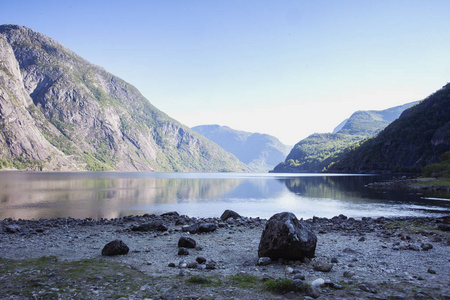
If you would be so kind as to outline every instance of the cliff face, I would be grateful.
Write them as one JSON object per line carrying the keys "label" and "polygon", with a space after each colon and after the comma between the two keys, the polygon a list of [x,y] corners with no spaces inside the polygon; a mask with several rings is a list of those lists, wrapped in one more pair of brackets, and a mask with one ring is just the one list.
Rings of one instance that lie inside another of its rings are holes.
{"label": "cliff face", "polygon": [[20,166],[18,162],[22,162],[25,168],[34,169],[63,170],[173,171],[246,171],[246,167],[233,156],[211,142],[182,125],[157,109],[132,86],[101,68],[93,65],[52,39],[27,28],[13,25],[2,25],[0,29],[0,108],[2,124],[0,142],[3,166]]}

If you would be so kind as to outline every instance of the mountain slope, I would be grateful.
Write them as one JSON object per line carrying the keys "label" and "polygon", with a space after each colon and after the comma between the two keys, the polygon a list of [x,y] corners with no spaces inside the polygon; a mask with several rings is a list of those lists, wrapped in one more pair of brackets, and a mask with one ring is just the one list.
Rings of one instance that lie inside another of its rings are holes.
{"label": "mountain slope", "polygon": [[241,161],[250,166],[253,171],[262,172],[266,172],[270,170],[278,163],[285,158],[289,151],[289,147],[283,144],[276,138],[267,134],[253,133],[235,130],[226,126],[212,125],[202,125],[191,128],[195,131],[216,143],[227,151],[233,154]]}
{"label": "mountain slope", "polygon": [[90,63],[52,39],[25,27],[13,25],[2,25],[0,29],[1,54],[0,83],[0,102],[1,124],[0,145],[2,166],[21,167],[20,162],[28,169],[63,170],[108,170],[131,171],[245,171],[247,167],[230,154],[208,140],[159,111],[132,86],[101,68]]}
{"label": "mountain slope", "polygon": [[319,172],[323,171],[331,164],[337,161],[353,147],[356,147],[360,141],[377,133],[398,117],[405,109],[419,103],[413,102],[407,104],[380,111],[358,111],[354,113],[347,119],[337,126],[333,133],[313,134],[297,143],[286,158],[286,160],[275,167],[273,172]]}
{"label": "mountain slope", "polygon": [[446,84],[442,89],[431,95],[419,104],[404,111],[398,119],[393,122],[375,137],[368,140],[359,147],[350,152],[339,161],[331,166],[327,171],[336,172],[417,172],[427,164],[438,162],[443,154],[450,150],[450,84]]}

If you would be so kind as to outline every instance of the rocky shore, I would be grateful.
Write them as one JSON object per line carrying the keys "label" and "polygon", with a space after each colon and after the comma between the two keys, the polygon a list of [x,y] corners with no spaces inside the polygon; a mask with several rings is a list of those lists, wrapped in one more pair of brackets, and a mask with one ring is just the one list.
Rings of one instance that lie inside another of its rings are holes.
{"label": "rocky shore", "polygon": [[[267,223],[265,219],[243,217],[233,214],[219,218],[193,218],[173,212],[161,215],[130,216],[118,219],[82,219],[20,220],[4,219],[0,224],[0,299],[78,299],[82,298],[97,299],[290,299],[450,299],[450,217],[352,219],[342,215],[329,219],[316,217],[301,221],[317,235],[317,245],[314,257],[293,261],[282,259],[272,260],[258,258],[258,248],[262,232]],[[113,241],[121,241],[122,255],[105,255],[105,245]],[[179,244],[182,239],[193,240],[194,244]]]}

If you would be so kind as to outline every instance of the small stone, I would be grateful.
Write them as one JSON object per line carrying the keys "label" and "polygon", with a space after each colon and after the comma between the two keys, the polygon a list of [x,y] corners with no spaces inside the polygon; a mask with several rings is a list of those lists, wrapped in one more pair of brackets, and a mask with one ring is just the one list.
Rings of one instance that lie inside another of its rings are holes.
{"label": "small stone", "polygon": [[426,271],[431,274],[436,274],[436,271],[433,269],[430,268]]}
{"label": "small stone", "polygon": [[311,286],[320,286],[324,284],[325,282],[326,281],[322,278],[318,278],[311,282]]}
{"label": "small stone", "polygon": [[258,260],[257,265],[262,266],[271,264],[272,261],[270,257],[260,257]]}
{"label": "small stone", "polygon": [[319,297],[320,297],[320,292],[318,288],[314,286],[311,286],[307,288],[305,292],[307,296],[309,296],[315,299]]}
{"label": "small stone", "polygon": [[369,292],[374,294],[378,293],[377,292],[376,288],[371,284],[369,283],[364,283],[360,285],[359,284],[358,288],[363,291]]}
{"label": "small stone", "polygon": [[216,230],[217,230],[218,226],[216,224],[212,223],[204,223],[200,225],[198,231],[202,233],[207,233],[212,232]]}
{"label": "small stone", "polygon": [[6,232],[11,233],[17,233],[22,231],[21,227],[19,225],[13,224],[11,225],[6,225],[5,228]]}
{"label": "small stone", "polygon": [[366,240],[365,237],[361,237],[358,241],[359,242],[364,242]]}
{"label": "small stone", "polygon": [[418,251],[422,250],[421,249],[417,244],[410,244],[408,247],[409,250]]}
{"label": "small stone", "polygon": [[175,263],[172,262],[167,265],[172,268],[176,267]]}
{"label": "small stone", "polygon": [[294,280],[292,282],[297,289],[302,289],[305,285],[305,283],[300,279],[295,279],[294,277]]}
{"label": "small stone", "polygon": [[324,272],[330,272],[332,269],[333,265],[322,261],[315,261],[313,264],[314,270]]}
{"label": "small stone", "polygon": [[188,250],[186,248],[182,247],[181,246],[178,250],[178,255],[188,255],[190,254]]}
{"label": "small stone", "polygon": [[206,264],[206,269],[211,270],[218,268],[217,267],[217,265],[215,261],[211,260],[207,263]]}
{"label": "small stone", "polygon": [[301,274],[295,274],[294,277],[294,279],[305,280],[305,275]]}
{"label": "small stone", "polygon": [[348,278],[352,278],[355,274],[355,272],[351,271],[345,271],[343,274],[344,277]]}
{"label": "small stone", "polygon": [[198,267],[198,263],[196,262],[191,262],[187,264],[187,268],[197,268]]}
{"label": "small stone", "polygon": [[285,273],[288,274],[292,274],[294,271],[294,269],[290,267],[286,267],[285,269]]}
{"label": "small stone", "polygon": [[203,256],[199,256],[196,258],[196,262],[200,264],[204,264],[206,262],[206,258],[202,257]]}
{"label": "small stone", "polygon": [[422,242],[421,247],[423,251],[427,251],[431,249],[433,249],[433,245],[432,245],[428,243],[423,243]]}
{"label": "small stone", "polygon": [[194,239],[187,237],[182,236],[181,238],[180,236],[178,243],[178,247],[193,248],[197,247],[196,246],[196,241]]}
{"label": "small stone", "polygon": [[338,263],[338,259],[335,257],[334,256],[331,260],[331,263]]}

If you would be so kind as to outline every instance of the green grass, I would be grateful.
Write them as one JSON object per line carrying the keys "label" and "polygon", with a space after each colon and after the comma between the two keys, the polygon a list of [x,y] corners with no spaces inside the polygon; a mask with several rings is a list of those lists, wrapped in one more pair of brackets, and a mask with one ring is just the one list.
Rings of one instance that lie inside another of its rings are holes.
{"label": "green grass", "polygon": [[237,284],[239,287],[244,288],[252,288],[259,287],[259,285],[263,282],[258,277],[247,274],[237,274],[237,275],[230,277],[230,280]]}
{"label": "green grass", "polygon": [[428,232],[432,231],[436,229],[435,226],[428,224],[430,223],[424,222],[419,222],[399,221],[391,221],[393,222],[388,222],[383,225],[388,229],[401,229],[407,232],[411,233],[424,232]]}
{"label": "green grass", "polygon": [[412,185],[417,186],[428,186],[432,185],[435,186],[439,186],[450,187],[450,178],[423,178],[417,182]]}
{"label": "green grass", "polygon": [[295,285],[293,281],[289,279],[284,279],[278,278],[280,279],[270,279],[264,282],[264,288],[269,291],[276,294],[285,294],[293,291],[294,292],[303,292],[306,287],[305,286],[301,286],[301,287]]}

